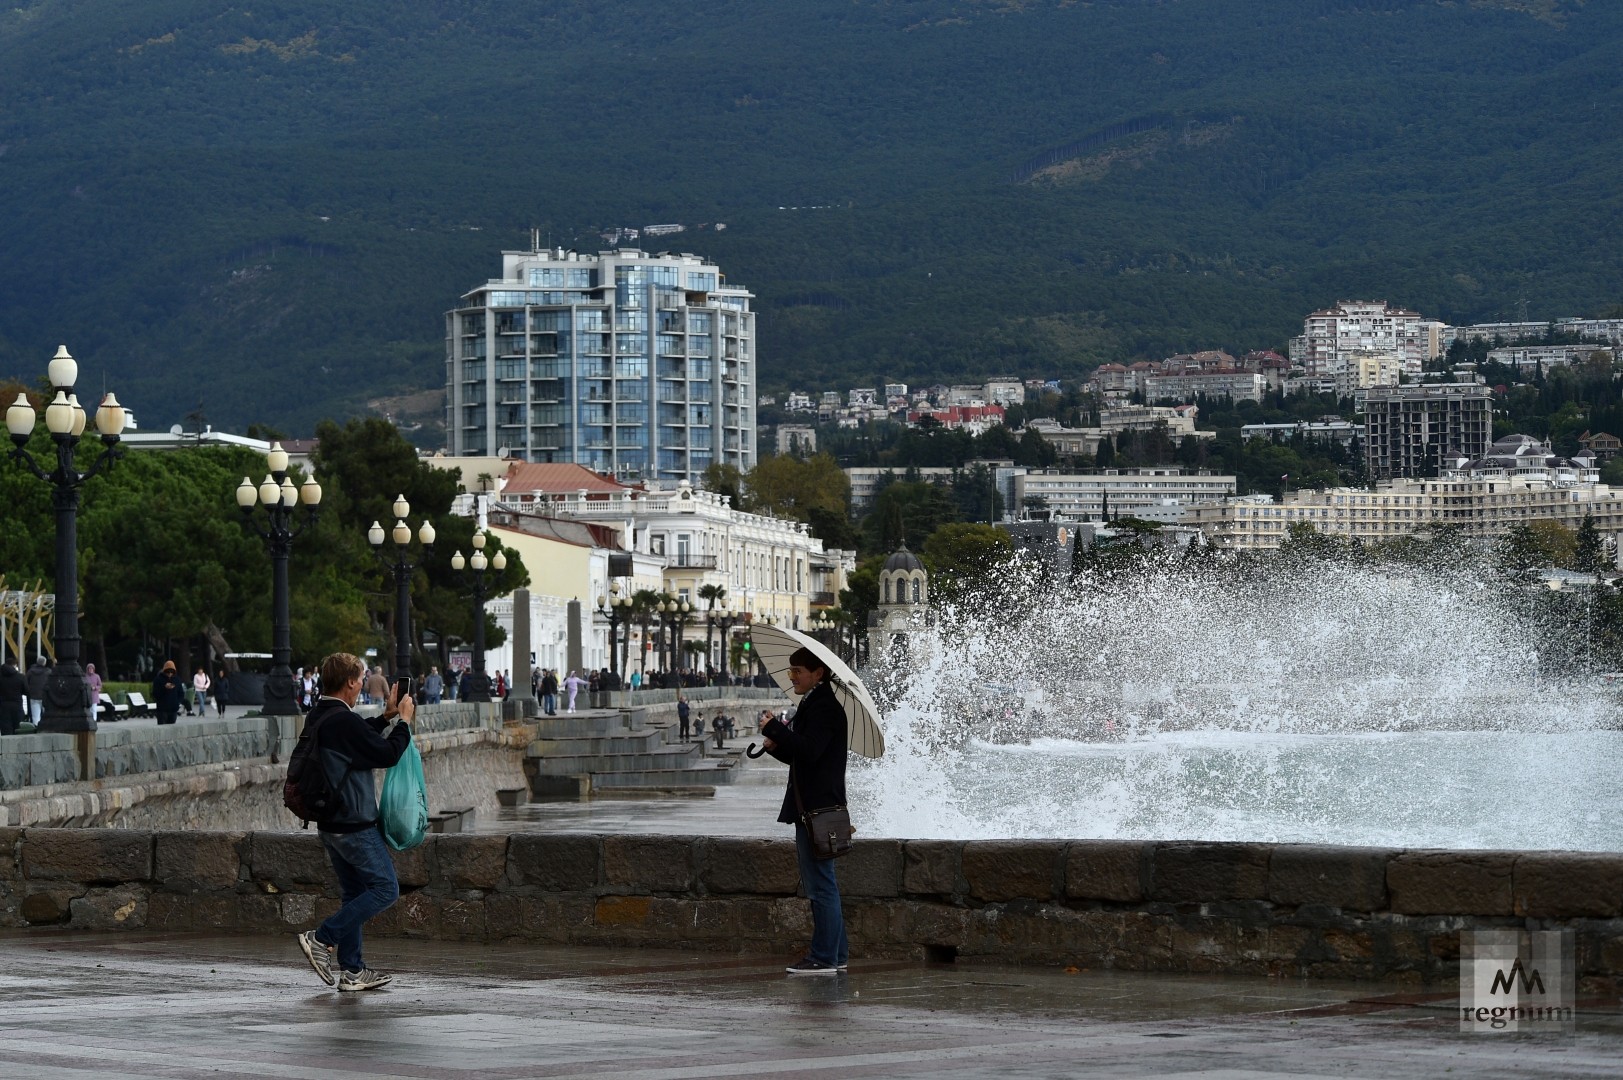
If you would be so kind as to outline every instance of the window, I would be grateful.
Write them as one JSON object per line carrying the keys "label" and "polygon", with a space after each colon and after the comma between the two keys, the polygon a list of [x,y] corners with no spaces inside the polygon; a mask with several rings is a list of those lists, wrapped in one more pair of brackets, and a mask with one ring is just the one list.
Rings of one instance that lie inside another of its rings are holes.
{"label": "window", "polygon": [[565,284],[563,268],[531,268],[529,272],[528,285],[541,287],[550,286],[561,286]]}

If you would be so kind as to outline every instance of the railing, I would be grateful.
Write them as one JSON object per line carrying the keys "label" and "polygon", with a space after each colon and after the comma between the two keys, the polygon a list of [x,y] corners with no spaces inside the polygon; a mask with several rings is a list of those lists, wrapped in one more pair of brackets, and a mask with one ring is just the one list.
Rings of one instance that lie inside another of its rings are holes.
{"label": "railing", "polygon": [[811,593],[810,604],[813,606],[832,607],[836,605],[837,601],[836,595],[831,591],[820,591]]}
{"label": "railing", "polygon": [[718,556],[711,555],[679,554],[667,556],[668,569],[691,569],[714,570],[718,568]]}

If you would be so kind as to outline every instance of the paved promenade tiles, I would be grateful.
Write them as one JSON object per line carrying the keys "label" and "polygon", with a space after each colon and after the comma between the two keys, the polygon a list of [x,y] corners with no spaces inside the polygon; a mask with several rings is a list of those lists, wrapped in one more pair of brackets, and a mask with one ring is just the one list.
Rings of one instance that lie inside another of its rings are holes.
{"label": "paved promenade tiles", "polygon": [[857,961],[847,977],[790,979],[781,974],[784,957],[692,955],[678,952],[473,945],[386,939],[369,942],[368,962],[396,975],[389,989],[343,996],[322,986],[298,954],[292,938],[29,932],[0,936],[0,1076],[10,1080],[267,1077],[295,1080],[602,1078],[669,1080],[704,1077],[845,1078],[1089,1077],[1261,1080],[1265,1078],[1606,1077],[1623,1076],[1623,1011],[1616,1000],[1583,1002],[1576,1038],[1460,1034],[1454,995],[1377,986]]}

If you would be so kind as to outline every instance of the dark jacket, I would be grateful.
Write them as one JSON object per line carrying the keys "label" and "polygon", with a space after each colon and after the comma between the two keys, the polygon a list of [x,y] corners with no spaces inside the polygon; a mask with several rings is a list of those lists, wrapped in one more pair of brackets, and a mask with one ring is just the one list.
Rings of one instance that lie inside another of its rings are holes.
{"label": "dark jacket", "polygon": [[558,691],[558,679],[550,671],[541,679],[541,692],[544,694],[556,695]]}
{"label": "dark jacket", "polygon": [[170,671],[159,672],[152,685],[153,705],[156,712],[163,713],[176,713],[181,709],[183,691],[178,673]]}
{"label": "dark jacket", "polygon": [[305,718],[306,730],[318,724],[312,736],[329,782],[338,795],[338,807],[317,824],[321,832],[354,833],[376,826],[378,819],[378,802],[372,770],[389,768],[397,763],[413,738],[405,722],[396,723],[386,738],[383,732],[390,724],[381,717],[362,717],[340,699],[322,696]]}
{"label": "dark jacket", "polygon": [[771,755],[791,766],[791,777],[777,821],[793,824],[799,820],[793,785],[799,784],[801,802],[807,812],[846,803],[845,780],[847,753],[847,716],[831,685],[824,681],[802,699],[790,726],[779,719],[771,720],[761,732],[775,743]]}
{"label": "dark jacket", "polygon": [[25,707],[24,700],[27,688],[25,676],[10,662],[0,666],[0,717],[19,723],[23,719]]}
{"label": "dark jacket", "polygon": [[30,666],[25,676],[28,696],[34,700],[43,701],[47,682],[51,669],[37,659]]}

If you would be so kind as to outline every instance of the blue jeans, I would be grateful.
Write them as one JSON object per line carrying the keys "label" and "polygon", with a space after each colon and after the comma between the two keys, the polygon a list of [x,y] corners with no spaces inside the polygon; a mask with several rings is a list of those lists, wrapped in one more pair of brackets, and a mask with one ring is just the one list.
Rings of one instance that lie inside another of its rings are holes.
{"label": "blue jeans", "polygon": [[847,963],[849,950],[835,868],[836,859],[820,860],[813,857],[808,833],[804,823],[796,823],[797,856],[802,887],[810,901],[813,919],[813,934],[808,956],[816,961],[835,966]]}
{"label": "blue jeans", "polygon": [[542,696],[542,702],[543,710],[546,715],[555,715],[557,695],[553,693],[544,693]]}
{"label": "blue jeans", "polygon": [[365,923],[394,904],[399,896],[398,881],[390,855],[379,828],[369,828],[358,832],[345,834],[325,832],[319,834],[338,878],[343,902],[339,909],[316,929],[317,940],[336,947],[338,960],[344,970],[358,972],[365,968],[362,952],[362,928]]}

